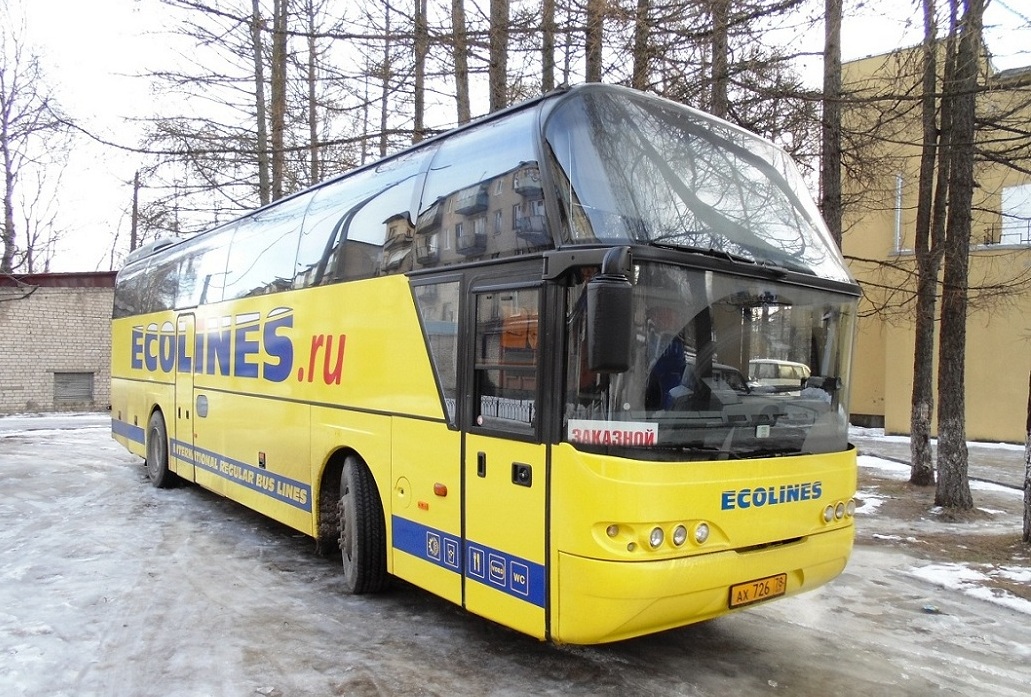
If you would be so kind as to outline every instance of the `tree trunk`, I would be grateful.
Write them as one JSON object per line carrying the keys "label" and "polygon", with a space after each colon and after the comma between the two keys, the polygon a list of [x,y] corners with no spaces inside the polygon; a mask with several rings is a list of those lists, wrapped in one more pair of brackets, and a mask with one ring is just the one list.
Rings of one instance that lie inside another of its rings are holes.
{"label": "tree trunk", "polygon": [[821,212],[836,243],[840,249],[842,232],[841,223],[842,212],[841,187],[841,47],[840,39],[842,14],[842,0],[825,0],[825,39],[824,54],[822,140],[821,175]]}
{"label": "tree trunk", "polygon": [[971,209],[973,191],[974,123],[983,0],[967,0],[957,55],[955,81],[948,89],[954,94],[952,121],[952,160],[949,190],[949,211],[946,231],[938,379],[939,387],[939,421],[938,478],[935,500],[937,506],[965,510],[973,507],[968,478],[968,454],[965,440],[965,345]]}
{"label": "tree trunk", "polygon": [[261,205],[269,204],[271,197],[266,106],[262,33],[263,23],[260,12],[259,0],[252,0],[251,37],[253,53],[256,120],[256,141],[258,176],[259,181],[258,192]]}
{"label": "tree trunk", "polygon": [[10,150],[10,144],[6,117],[2,121],[3,130],[0,134],[0,147],[2,151],[4,167],[4,221],[2,235],[2,240],[4,245],[2,259],[0,259],[0,273],[11,273],[14,269],[14,258],[17,237],[14,219],[14,210],[13,201],[16,178]]}
{"label": "tree trunk", "polygon": [[457,119],[458,124],[463,124],[471,121],[471,111],[469,87],[468,42],[464,5],[464,0],[452,0],[452,15],[454,39],[453,44],[453,55],[455,67],[456,97]]}
{"label": "tree trunk", "polygon": [[555,89],[555,37],[556,33],[555,14],[555,0],[543,0],[541,28],[542,38],[541,58],[542,64],[541,87],[543,93],[545,94]]}
{"label": "tree trunk", "polygon": [[384,7],[384,33],[383,62],[381,68],[380,130],[379,147],[380,158],[386,156],[388,148],[388,137],[387,130],[389,111],[389,103],[391,68],[390,60],[391,56],[391,7],[388,2]]}
{"label": "tree trunk", "polygon": [[271,58],[271,80],[270,129],[271,138],[272,186],[271,196],[273,201],[281,199],[285,192],[286,159],[285,142],[287,99],[286,71],[287,55],[287,8],[288,0],[275,0],[274,4],[272,57]]}
{"label": "tree trunk", "polygon": [[1023,518],[1022,541],[1031,544],[1031,373],[1029,373],[1028,402],[1027,408],[1026,431],[1025,448],[1024,455],[1025,473],[1023,491]]}
{"label": "tree trunk", "polygon": [[489,103],[491,113],[501,109],[508,105],[507,90],[507,62],[508,44],[509,0],[490,0],[489,56],[488,77],[489,89]]}
{"label": "tree trunk", "polygon": [[308,92],[307,116],[309,135],[309,172],[308,183],[311,187],[321,180],[320,164],[320,154],[318,132],[318,105],[316,95],[316,91],[318,79],[317,66],[317,46],[315,17],[316,11],[312,0],[308,0],[306,6],[308,36],[307,37],[307,73],[306,77]]}
{"label": "tree trunk", "polygon": [[585,45],[586,61],[585,78],[587,82],[601,82],[602,76],[602,60],[604,13],[604,6],[605,0],[587,0],[586,11],[585,36]]}
{"label": "tree trunk", "polygon": [[728,39],[728,20],[730,0],[712,0],[710,7],[712,26],[712,39],[711,44],[712,56],[711,91],[710,110],[713,115],[722,118],[727,118],[729,112],[728,89],[729,78],[728,57],[729,46]]}
{"label": "tree trunk", "polygon": [[135,250],[139,245],[138,235],[139,225],[139,203],[140,175],[139,170],[136,170],[133,182],[133,192],[131,218],[130,245],[129,250],[131,252]]}
{"label": "tree trunk", "polygon": [[427,4],[427,0],[415,0],[414,35],[414,54],[415,58],[414,73],[414,118],[412,142],[417,143],[424,139],[425,135],[425,74],[426,58],[428,53]]}
{"label": "tree trunk", "polygon": [[638,0],[634,20],[633,71],[631,81],[631,86],[636,89],[643,90],[647,89],[649,82],[649,70],[650,0]]}
{"label": "tree trunk", "polygon": [[931,225],[934,185],[934,174],[938,143],[936,57],[937,44],[934,17],[934,0],[923,0],[925,35],[923,53],[923,69],[921,93],[922,139],[914,247],[918,273],[915,318],[915,340],[913,389],[911,397],[911,468],[910,483],[921,486],[931,486],[934,482],[930,437],[933,414],[933,358],[935,343],[935,314],[940,251],[931,245]]}

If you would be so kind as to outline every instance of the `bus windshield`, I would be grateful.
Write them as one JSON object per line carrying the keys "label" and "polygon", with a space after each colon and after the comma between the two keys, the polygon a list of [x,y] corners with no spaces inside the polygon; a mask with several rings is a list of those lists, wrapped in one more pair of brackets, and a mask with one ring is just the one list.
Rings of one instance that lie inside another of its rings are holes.
{"label": "bus windshield", "polygon": [[651,244],[726,256],[850,283],[850,275],[790,157],[768,141],[709,116],[663,100],[627,92],[608,90],[579,90],[560,102],[546,119],[544,136],[552,158],[552,170],[567,223],[565,244]]}
{"label": "bus windshield", "polygon": [[[614,375],[595,374],[586,368],[585,282],[568,290],[569,351],[565,407],[567,440],[582,449],[640,459],[670,460],[729,459],[834,452],[847,448],[847,410],[852,329],[856,318],[854,298],[806,287],[660,263],[641,263],[634,267],[632,357],[629,371]],[[793,369],[769,380],[750,368],[769,361]]]}

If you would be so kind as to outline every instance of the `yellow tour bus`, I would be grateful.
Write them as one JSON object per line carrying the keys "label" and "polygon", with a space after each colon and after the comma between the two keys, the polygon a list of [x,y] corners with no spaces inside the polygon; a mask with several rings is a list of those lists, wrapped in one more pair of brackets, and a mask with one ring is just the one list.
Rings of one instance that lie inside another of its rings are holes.
{"label": "yellow tour bus", "polygon": [[[693,623],[824,584],[845,568],[854,538],[855,451],[847,442],[849,376],[859,291],[788,154],[762,138],[682,105],[622,88],[593,84],[563,90],[494,114],[185,240],[153,245],[133,254],[119,273],[113,313],[112,437],[144,459],[153,486],[195,482],[314,538],[318,551],[342,554],[342,584],[349,593],[377,592],[396,576],[502,625],[553,642],[588,644],[614,641]],[[752,390],[745,376],[753,358],[803,362],[811,373],[802,389],[784,393]]]}

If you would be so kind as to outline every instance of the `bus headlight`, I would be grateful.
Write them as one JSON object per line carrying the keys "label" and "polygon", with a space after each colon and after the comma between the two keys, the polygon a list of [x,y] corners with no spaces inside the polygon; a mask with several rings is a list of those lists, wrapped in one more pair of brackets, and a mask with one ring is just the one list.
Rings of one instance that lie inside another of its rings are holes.
{"label": "bus headlight", "polygon": [[606,533],[610,538],[614,538],[618,536],[619,532],[619,526],[614,524],[607,526]]}
{"label": "bus headlight", "polygon": [[845,511],[845,504],[839,501],[835,507],[834,514],[835,519],[840,520],[844,517]]}
{"label": "bus headlight", "polygon": [[853,517],[855,513],[856,507],[856,503],[854,499],[850,499],[847,503],[845,513],[849,517]]}
{"label": "bus headlight", "polygon": [[825,509],[823,514],[823,518],[826,523],[832,522],[834,518],[834,508],[832,505],[828,505]]}
{"label": "bus headlight", "polygon": [[707,540],[710,532],[707,523],[702,522],[695,527],[694,536],[696,543],[701,544],[705,543]]}
{"label": "bus headlight", "polygon": [[660,546],[664,539],[664,535],[663,530],[659,527],[654,527],[649,536],[649,542],[652,548],[656,548]]}
{"label": "bus headlight", "polygon": [[678,547],[682,546],[685,542],[687,538],[687,528],[683,525],[678,525],[674,530],[672,536],[673,544]]}

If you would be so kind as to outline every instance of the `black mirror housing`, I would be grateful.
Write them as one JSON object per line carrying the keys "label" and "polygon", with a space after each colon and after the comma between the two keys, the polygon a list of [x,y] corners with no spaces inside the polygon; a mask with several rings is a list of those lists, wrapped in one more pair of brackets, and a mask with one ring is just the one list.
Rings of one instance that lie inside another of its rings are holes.
{"label": "black mirror housing", "polygon": [[587,320],[586,329],[588,370],[601,373],[620,373],[629,370],[633,329],[632,286],[628,276],[630,269],[630,247],[620,247],[610,250],[604,258],[600,274],[589,281],[587,291]]}

